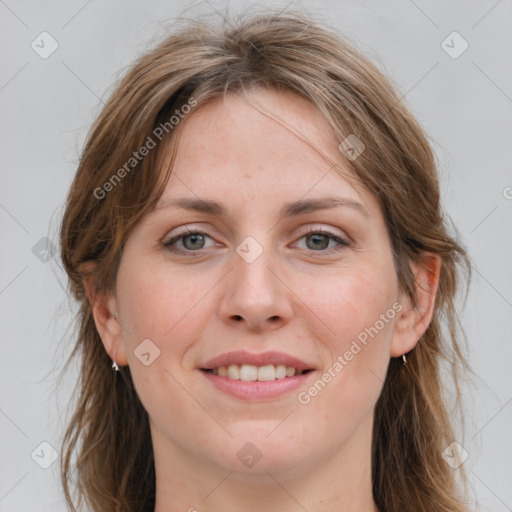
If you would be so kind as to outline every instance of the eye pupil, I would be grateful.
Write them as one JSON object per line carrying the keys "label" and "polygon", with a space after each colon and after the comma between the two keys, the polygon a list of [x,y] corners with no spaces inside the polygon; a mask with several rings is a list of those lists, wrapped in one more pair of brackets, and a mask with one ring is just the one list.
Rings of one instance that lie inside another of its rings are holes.
{"label": "eye pupil", "polygon": [[[204,244],[204,239],[203,235],[199,234],[192,234],[185,236],[183,239],[183,245],[188,249],[201,249]],[[189,246],[191,245],[186,243],[187,240],[192,240],[192,247],[191,247]],[[199,246],[194,245],[196,244],[199,239],[199,243],[200,242]]]}
{"label": "eye pupil", "polygon": [[[320,234],[314,234],[307,237],[307,240],[314,240],[316,244],[318,242],[324,242],[319,245],[314,246],[313,249],[324,249],[328,247],[329,243],[329,239],[326,235]],[[307,244],[310,249],[309,244]]]}

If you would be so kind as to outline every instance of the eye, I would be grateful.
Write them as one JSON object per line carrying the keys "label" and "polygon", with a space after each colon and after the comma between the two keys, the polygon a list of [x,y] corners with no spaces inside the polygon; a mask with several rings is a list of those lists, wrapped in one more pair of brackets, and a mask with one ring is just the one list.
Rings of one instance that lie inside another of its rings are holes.
{"label": "eye", "polygon": [[306,244],[306,251],[328,253],[339,251],[350,244],[337,235],[328,231],[320,229],[310,228],[299,240],[304,239]]}
{"label": "eye", "polygon": [[[328,254],[341,250],[350,244],[348,242],[337,235],[328,231],[320,229],[310,228],[300,237],[299,241],[304,239],[306,244],[305,250],[311,253],[319,253]],[[200,231],[188,228],[162,244],[172,253],[188,254],[212,247],[215,244],[206,245],[208,239],[214,241],[211,237],[205,233]]]}
{"label": "eye", "polygon": [[205,233],[191,229],[187,229],[164,243],[163,244],[168,250],[175,253],[186,252],[195,252],[206,248],[206,239],[212,239]]}

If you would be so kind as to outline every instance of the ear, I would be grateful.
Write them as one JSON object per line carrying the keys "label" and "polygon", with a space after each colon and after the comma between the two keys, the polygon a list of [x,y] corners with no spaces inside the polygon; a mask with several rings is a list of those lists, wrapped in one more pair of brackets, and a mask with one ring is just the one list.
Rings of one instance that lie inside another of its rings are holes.
{"label": "ear", "polygon": [[118,305],[114,294],[98,293],[94,281],[94,270],[97,264],[91,260],[82,264],[79,271],[84,274],[83,281],[86,295],[92,310],[93,316],[98,333],[107,352],[111,359],[121,366],[128,364],[125,348],[122,339],[122,330],[120,319],[115,317],[116,312],[118,315]]}
{"label": "ear", "polygon": [[398,357],[411,351],[416,345],[427,329],[432,319],[439,282],[441,266],[441,259],[438,255],[425,252],[421,260],[412,264],[412,269],[415,280],[416,305],[408,294],[403,293],[400,302],[403,306],[395,324],[393,339],[391,345],[391,357]]}

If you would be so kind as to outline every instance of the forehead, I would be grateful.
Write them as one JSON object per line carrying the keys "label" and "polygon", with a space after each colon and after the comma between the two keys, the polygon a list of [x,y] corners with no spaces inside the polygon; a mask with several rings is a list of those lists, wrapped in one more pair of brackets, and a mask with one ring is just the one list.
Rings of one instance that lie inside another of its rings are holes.
{"label": "forehead", "polygon": [[[338,192],[355,200],[363,192],[361,188],[343,178],[333,167],[332,162],[349,178],[355,176],[337,149],[337,143],[331,128],[310,103],[292,93],[258,89],[246,95],[230,93],[224,97],[199,106],[181,122],[179,141],[171,175],[159,204],[173,197],[186,195],[198,198],[215,196],[225,201],[253,202],[257,199],[274,203],[293,198],[298,199],[306,195],[314,195]],[[168,166],[170,155],[164,152],[162,166]]]}

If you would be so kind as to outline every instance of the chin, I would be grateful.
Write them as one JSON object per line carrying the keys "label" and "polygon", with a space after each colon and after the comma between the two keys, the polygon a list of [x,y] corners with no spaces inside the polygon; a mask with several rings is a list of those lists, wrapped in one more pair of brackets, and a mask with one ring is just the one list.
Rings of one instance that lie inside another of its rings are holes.
{"label": "chin", "polygon": [[[261,435],[257,427],[252,430],[245,425],[244,434],[236,435],[233,431],[234,438],[223,444],[221,454],[212,454],[216,460],[211,460],[226,470],[239,475],[241,479],[253,480],[259,474],[268,484],[268,473],[275,474],[283,474],[289,472],[292,468],[295,476],[307,472],[308,452],[314,453],[314,447],[305,447],[297,437],[289,432],[272,432],[269,436],[270,429],[266,429],[265,434]],[[273,429],[278,423],[274,422]],[[216,458],[220,455],[220,459]]]}

